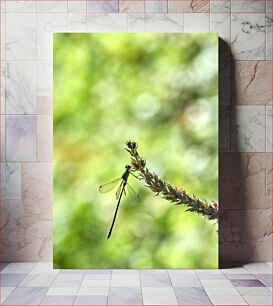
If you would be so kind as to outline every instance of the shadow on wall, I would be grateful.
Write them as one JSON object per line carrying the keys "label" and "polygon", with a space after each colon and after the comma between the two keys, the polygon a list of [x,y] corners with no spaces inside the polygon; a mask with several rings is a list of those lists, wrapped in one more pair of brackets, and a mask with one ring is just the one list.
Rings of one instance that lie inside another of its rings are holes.
{"label": "shadow on wall", "polygon": [[[232,194],[240,191],[234,189],[234,179],[240,180],[243,176],[242,160],[239,153],[230,153],[233,148],[233,144],[231,150],[231,130],[232,124],[236,124],[232,118],[231,101],[232,97],[236,98],[236,94],[234,70],[234,62],[230,47],[226,42],[219,38],[219,208],[220,212],[219,223],[219,268],[223,268],[239,266],[240,259],[240,244],[241,242],[240,231],[241,226],[247,231],[249,225],[244,217],[240,221],[236,217],[234,219],[230,210],[233,204]],[[246,199],[244,191],[241,196],[241,200],[242,208],[246,206]],[[235,140],[234,148],[238,148],[238,140]],[[236,225],[236,220],[241,223]]]}
{"label": "shadow on wall", "polygon": [[250,209],[260,209],[271,206],[271,199],[270,192],[266,188],[265,180],[263,179],[261,183],[261,187],[264,191],[264,197],[253,199],[257,190],[257,186],[249,184],[248,180],[250,163],[254,163],[254,167],[259,168],[264,168],[261,171],[265,178],[266,169],[270,169],[270,162],[268,157],[262,158],[263,162],[261,167],[261,161],[256,155],[260,153],[240,153],[240,145],[237,130],[239,122],[235,110],[232,106],[238,104],[238,86],[241,85],[236,83],[235,64],[229,45],[219,38],[220,63],[219,76],[219,142],[220,146],[219,155],[219,206],[220,210],[219,227],[219,267],[224,268],[240,266],[244,263],[263,260],[262,255],[264,251],[264,260],[266,261],[270,255],[270,239],[271,231],[260,235],[258,228],[262,226],[266,228],[265,224],[259,226],[260,221],[255,219],[257,212]]}

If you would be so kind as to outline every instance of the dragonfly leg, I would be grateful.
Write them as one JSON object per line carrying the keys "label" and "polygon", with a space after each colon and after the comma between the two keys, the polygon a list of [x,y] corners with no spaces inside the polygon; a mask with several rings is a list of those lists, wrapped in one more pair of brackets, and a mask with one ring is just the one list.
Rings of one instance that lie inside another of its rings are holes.
{"label": "dragonfly leg", "polygon": [[138,178],[134,173],[130,171],[130,174],[134,176],[134,177],[138,179]]}

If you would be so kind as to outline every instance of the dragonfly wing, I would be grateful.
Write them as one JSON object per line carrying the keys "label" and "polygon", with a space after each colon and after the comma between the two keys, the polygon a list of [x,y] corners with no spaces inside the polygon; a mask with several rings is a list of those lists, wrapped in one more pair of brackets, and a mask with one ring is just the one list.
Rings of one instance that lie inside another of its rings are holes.
{"label": "dragonfly wing", "polygon": [[133,198],[137,201],[139,202],[140,201],[140,197],[139,196],[129,184],[127,182],[127,188],[128,192],[132,198]]}
{"label": "dragonfly wing", "polygon": [[106,193],[112,190],[122,179],[123,178],[119,178],[110,182],[100,186],[99,189],[100,192],[102,193]]}
{"label": "dragonfly wing", "polygon": [[121,183],[117,190],[116,195],[116,199],[118,200],[122,189],[122,185],[124,184]]}

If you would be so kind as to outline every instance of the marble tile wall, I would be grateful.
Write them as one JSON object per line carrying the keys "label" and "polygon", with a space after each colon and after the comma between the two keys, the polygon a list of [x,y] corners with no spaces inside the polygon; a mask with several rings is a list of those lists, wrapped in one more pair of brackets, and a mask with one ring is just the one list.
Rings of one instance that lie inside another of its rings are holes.
{"label": "marble tile wall", "polygon": [[95,0],[23,1],[1,0],[1,50],[1,106],[0,110],[1,142],[1,231],[0,246],[2,250],[0,260],[5,261],[39,261],[52,259],[52,60],[52,33],[56,31],[61,32],[98,32],[102,31],[123,32],[149,31],[154,32],[218,32],[220,39],[219,85],[220,149],[220,261],[223,266],[234,262],[263,261],[271,261],[272,221],[272,0]]}

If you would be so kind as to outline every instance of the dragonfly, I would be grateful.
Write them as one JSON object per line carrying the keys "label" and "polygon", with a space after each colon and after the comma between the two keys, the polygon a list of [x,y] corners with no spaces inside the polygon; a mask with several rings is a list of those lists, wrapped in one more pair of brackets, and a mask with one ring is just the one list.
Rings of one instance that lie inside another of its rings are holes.
{"label": "dragonfly", "polygon": [[99,187],[99,192],[102,193],[106,193],[111,191],[112,190],[119,184],[119,186],[116,192],[116,200],[118,201],[112,222],[111,226],[108,233],[107,239],[109,239],[111,236],[114,225],[118,211],[121,200],[123,194],[126,195],[126,189],[130,195],[139,202],[139,196],[129,184],[128,182],[128,178],[130,174],[137,178],[137,176],[132,173],[130,165],[125,165],[125,170],[121,177],[114,180]]}

